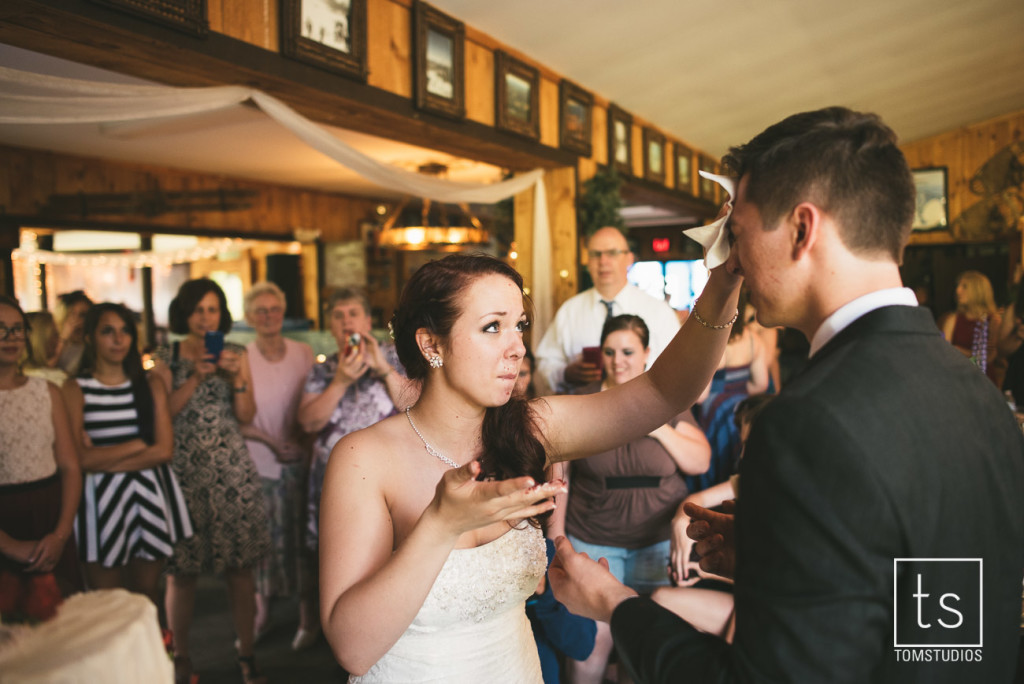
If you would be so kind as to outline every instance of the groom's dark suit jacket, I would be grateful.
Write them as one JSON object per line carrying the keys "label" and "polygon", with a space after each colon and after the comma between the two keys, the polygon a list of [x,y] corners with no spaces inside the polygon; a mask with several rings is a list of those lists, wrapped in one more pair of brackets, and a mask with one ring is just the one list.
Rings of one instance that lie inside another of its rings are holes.
{"label": "groom's dark suit jacket", "polygon": [[[616,609],[611,624],[618,651],[639,682],[773,682],[1010,683],[1016,662],[1024,555],[1024,439],[1001,394],[978,369],[943,340],[926,309],[890,305],[862,316],[825,345],[756,420],[742,461],[736,519],[736,634],[731,646],[694,628],[644,597],[625,601]],[[967,596],[961,587],[978,582],[978,562],[932,563],[924,567],[927,578],[917,592],[918,569],[893,561],[906,558],[982,558],[982,646],[964,650],[894,649],[894,626],[901,635],[899,643],[978,643],[977,596]],[[903,657],[931,659],[904,663]],[[900,602],[894,617],[894,593]]]}

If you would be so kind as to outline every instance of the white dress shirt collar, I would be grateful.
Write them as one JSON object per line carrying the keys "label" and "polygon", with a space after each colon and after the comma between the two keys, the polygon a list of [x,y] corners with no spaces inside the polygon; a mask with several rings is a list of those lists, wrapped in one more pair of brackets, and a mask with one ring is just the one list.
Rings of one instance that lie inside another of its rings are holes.
{"label": "white dress shirt collar", "polygon": [[883,289],[869,293],[851,301],[839,308],[824,321],[814,335],[811,341],[809,356],[813,356],[837,334],[849,325],[864,315],[876,309],[892,305],[919,306],[913,290],[904,287]]}

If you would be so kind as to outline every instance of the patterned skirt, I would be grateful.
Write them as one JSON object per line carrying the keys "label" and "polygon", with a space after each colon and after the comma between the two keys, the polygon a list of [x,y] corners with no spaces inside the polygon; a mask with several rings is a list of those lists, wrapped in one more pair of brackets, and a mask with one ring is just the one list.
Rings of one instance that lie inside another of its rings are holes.
{"label": "patterned skirt", "polygon": [[110,473],[88,473],[85,478],[83,493],[76,521],[76,535],[81,560],[88,562],[99,563],[108,568],[125,565],[134,559],[161,560],[170,557],[178,541],[192,536],[193,530],[183,494],[173,473],[167,463],[156,467],[137,471]]}

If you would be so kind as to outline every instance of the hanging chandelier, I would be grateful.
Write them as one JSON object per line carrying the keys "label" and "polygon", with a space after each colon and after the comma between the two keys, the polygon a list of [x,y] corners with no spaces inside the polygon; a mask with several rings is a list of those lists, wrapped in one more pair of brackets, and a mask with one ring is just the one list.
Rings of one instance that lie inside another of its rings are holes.
{"label": "hanging chandelier", "polygon": [[[466,202],[454,203],[460,211],[449,213],[447,204],[424,198],[418,216],[412,212],[405,212],[413,198],[406,196],[386,218],[379,235],[378,242],[380,246],[406,250],[426,250],[455,251],[471,246],[482,246],[490,243],[490,236],[477,217],[472,214]],[[441,177],[447,174],[447,167],[441,164],[428,164],[418,167],[421,173]]]}

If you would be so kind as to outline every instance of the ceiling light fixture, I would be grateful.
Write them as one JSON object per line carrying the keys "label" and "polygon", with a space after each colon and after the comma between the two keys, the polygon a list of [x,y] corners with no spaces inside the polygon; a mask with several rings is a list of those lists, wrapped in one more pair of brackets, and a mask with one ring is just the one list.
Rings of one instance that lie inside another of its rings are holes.
{"label": "ceiling light fixture", "polygon": [[[490,242],[489,233],[471,212],[467,203],[461,202],[455,204],[462,214],[450,217],[446,204],[423,198],[421,210],[417,216],[405,212],[412,198],[406,197],[396,207],[386,219],[380,232],[378,240],[380,246],[408,250],[423,250],[456,251],[469,246],[481,246]],[[440,164],[426,164],[419,167],[418,172],[437,177],[447,176],[447,166]]]}

